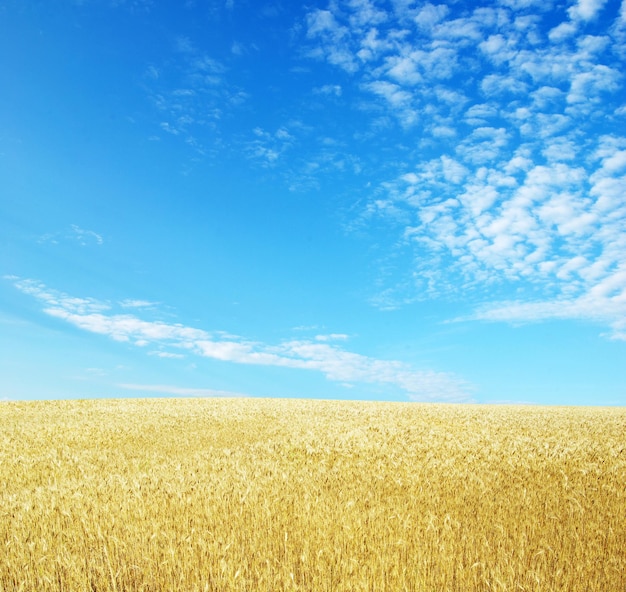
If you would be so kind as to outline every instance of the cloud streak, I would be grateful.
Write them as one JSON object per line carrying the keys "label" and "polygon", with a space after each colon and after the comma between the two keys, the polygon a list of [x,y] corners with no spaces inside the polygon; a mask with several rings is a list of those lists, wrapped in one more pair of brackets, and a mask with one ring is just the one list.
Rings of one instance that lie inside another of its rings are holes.
{"label": "cloud streak", "polygon": [[155,385],[135,384],[124,383],[116,385],[121,389],[135,391],[143,393],[156,393],[168,396],[183,397],[207,397],[211,398],[222,397],[228,398],[233,397],[239,398],[248,396],[238,392],[199,388],[194,388],[166,385]]}
{"label": "cloud streak", "polygon": [[177,323],[144,320],[135,315],[115,313],[113,305],[88,298],[76,298],[50,289],[37,281],[8,277],[18,289],[41,302],[44,313],[85,331],[137,346],[159,348],[155,354],[164,357],[177,357],[181,355],[193,355],[237,364],[271,366],[321,372],[328,380],[344,384],[365,383],[390,387],[400,390],[411,400],[437,400],[460,401],[469,399],[471,388],[467,383],[451,375],[441,372],[417,370],[399,361],[377,359],[349,351],[331,342],[344,341],[348,338],[342,334],[318,335],[315,339],[286,340],[274,345],[257,342],[219,332],[211,332]]}

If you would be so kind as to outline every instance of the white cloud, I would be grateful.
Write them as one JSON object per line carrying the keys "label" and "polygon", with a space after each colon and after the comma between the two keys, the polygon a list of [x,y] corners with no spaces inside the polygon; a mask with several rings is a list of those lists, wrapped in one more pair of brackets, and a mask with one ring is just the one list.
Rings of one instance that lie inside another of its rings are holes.
{"label": "white cloud", "polygon": [[467,123],[472,126],[486,126],[491,118],[492,119],[498,117],[498,110],[494,105],[486,103],[482,103],[478,104],[475,104],[466,110],[464,117]]}
{"label": "white cloud", "polygon": [[317,341],[325,342],[338,341],[345,341],[349,339],[349,335],[343,334],[331,333],[333,334],[322,334],[316,335],[314,339]]}
{"label": "white cloud", "polygon": [[[182,359],[185,357],[184,354],[180,354],[172,352],[158,351],[152,351],[148,354],[158,357],[163,358],[178,359]],[[148,343],[147,341],[146,344]]]}
{"label": "white cloud", "polygon": [[352,8],[353,12],[350,18],[350,23],[352,27],[361,28],[365,27],[369,28],[385,22],[388,18],[387,12],[376,7],[374,3],[370,0],[349,0],[347,4]]}
{"label": "white cloud", "polygon": [[511,41],[501,34],[492,34],[484,41],[478,44],[479,49],[496,65],[502,64],[506,60],[511,58],[511,51],[508,46]]}
{"label": "white cloud", "polygon": [[445,4],[434,5],[427,2],[419,11],[414,18],[414,20],[419,27],[429,29],[439,22],[448,14],[449,10]]}
{"label": "white cloud", "polygon": [[10,275],[3,278],[14,283],[19,290],[44,302],[49,306],[54,307],[61,307],[70,312],[74,312],[78,314],[91,314],[100,312],[110,310],[110,305],[91,298],[75,298],[53,290],[49,290],[43,283],[31,280],[23,280],[16,276]]}
{"label": "white cloud", "polygon": [[[356,5],[337,1],[329,4],[342,49],[356,53],[373,39],[376,49],[364,53],[368,65],[352,71],[357,85],[374,96],[377,107],[396,117],[405,130],[407,145],[416,140],[415,156],[402,162],[395,178],[382,181],[363,210],[363,220],[383,216],[400,229],[398,244],[413,247],[416,263],[409,273],[417,294],[437,297],[455,290],[462,293],[480,286],[505,286],[527,296],[504,306],[487,304],[479,317],[582,318],[607,325],[614,337],[625,333],[621,324],[626,312],[621,295],[626,287],[621,271],[626,263],[626,139],[621,132],[625,75],[626,1],[612,23],[604,0],[579,0],[568,9],[548,0],[502,0],[482,3],[472,9],[453,3],[423,4],[395,1],[387,21],[376,26],[375,35],[350,23]],[[613,296],[600,296],[603,286],[615,286]]]}
{"label": "white cloud", "polygon": [[487,98],[491,98],[495,96],[510,94],[526,94],[528,90],[527,84],[513,76],[502,75],[498,74],[488,74],[483,80],[481,86],[481,90]]}
{"label": "white cloud", "polygon": [[321,39],[323,43],[309,54],[313,57],[317,56],[324,57],[332,64],[340,67],[349,72],[355,72],[358,68],[355,57],[352,50],[349,45],[349,29],[345,26],[340,25],[331,11],[326,10],[317,9],[307,15],[307,36],[311,39]]}
{"label": "white cloud", "polygon": [[340,27],[330,10],[325,10],[318,9],[307,15],[307,19],[308,29],[307,33],[309,37],[314,37],[322,33],[330,32],[335,38],[339,38],[345,35],[348,31],[344,28]]}
{"label": "white cloud", "polygon": [[500,5],[509,7],[516,10],[527,9],[532,7],[536,7],[541,8],[545,10],[549,10],[553,4],[553,0],[498,0]]}
{"label": "white cloud", "polygon": [[471,18],[458,18],[440,23],[433,28],[432,34],[435,39],[441,39],[462,46],[468,46],[475,42],[482,41],[481,24],[480,22]]}
{"label": "white cloud", "polygon": [[314,92],[325,95],[333,95],[339,97],[342,95],[342,87],[339,85],[330,85],[328,84],[314,89]]}
{"label": "white cloud", "polygon": [[121,300],[120,305],[124,308],[148,308],[153,307],[158,305],[158,303],[144,300],[132,299],[126,299],[122,301]]}
{"label": "white cloud", "polygon": [[281,127],[272,133],[259,127],[252,130],[254,138],[248,141],[246,148],[246,152],[251,159],[257,161],[262,167],[274,167],[281,158],[295,143],[295,138],[286,127]]}
{"label": "white cloud", "polygon": [[416,123],[418,119],[418,112],[413,105],[413,95],[409,92],[405,90],[399,85],[386,81],[380,80],[364,84],[363,87],[378,96],[384,98],[404,126],[409,127]]}
{"label": "white cloud", "polygon": [[247,340],[237,337],[176,324],[144,320],[130,314],[115,314],[107,304],[101,304],[93,299],[79,299],[49,289],[41,283],[30,280],[11,279],[17,288],[39,300],[45,313],[86,331],[107,336],[117,341],[130,343],[142,347],[151,346],[160,348],[150,354],[162,357],[179,357],[181,352],[237,364],[274,366],[318,371],[330,380],[345,383],[357,382],[391,386],[404,392],[408,398],[418,400],[468,400],[469,386],[459,379],[441,372],[416,370],[401,362],[377,359],[348,351],[330,342],[345,341],[348,337],[343,334],[318,335],[314,340],[291,340],[272,345]]}
{"label": "white cloud", "polygon": [[571,81],[570,91],[567,97],[567,102],[571,104],[582,103],[597,102],[600,94],[607,92],[614,92],[619,88],[622,75],[617,71],[604,65],[595,65],[589,70],[576,74]]}
{"label": "white cloud", "polygon": [[[553,300],[539,301],[516,301],[497,303],[484,306],[468,319],[492,321],[521,322],[523,323],[555,319],[577,319],[610,326],[609,339],[626,341],[626,267],[621,267],[615,272],[606,277],[587,292],[580,296],[572,298],[558,298]],[[575,264],[582,265],[582,261]]]}
{"label": "white cloud", "polygon": [[399,85],[384,81],[377,81],[366,84],[366,88],[379,95],[385,98],[394,109],[407,107],[410,104],[412,97],[411,93],[403,90]]}
{"label": "white cloud", "polygon": [[236,398],[247,397],[248,395],[236,392],[203,388],[195,388],[165,385],[156,385],[134,384],[123,383],[116,386],[126,390],[136,391],[144,393],[157,393],[165,395],[180,397],[215,397]]}
{"label": "white cloud", "polygon": [[605,4],[607,0],[578,0],[575,6],[571,7],[568,12],[572,18],[579,19],[587,21],[595,18],[601,10]]}
{"label": "white cloud", "polygon": [[461,142],[456,148],[456,153],[460,155],[466,162],[476,165],[483,165],[492,162],[500,156],[503,150],[507,145],[510,138],[509,134],[505,128],[496,128],[486,126],[475,128],[468,137]]}
{"label": "white cloud", "polygon": [[[569,318],[584,319],[609,325],[613,338],[621,338],[626,311],[626,234],[626,158],[623,147],[626,139],[609,136],[601,139],[595,151],[595,168],[586,168],[561,162],[528,167],[529,160],[518,155],[496,167],[483,166],[472,172],[464,166],[463,172],[452,177],[444,169],[455,162],[442,159],[426,163],[413,172],[400,176],[393,191],[395,207],[415,209],[420,223],[406,228],[405,237],[422,251],[441,254],[443,249],[449,253],[447,263],[440,270],[441,258],[421,256],[417,276],[428,278],[427,287],[433,296],[440,289],[450,289],[443,276],[455,273],[460,279],[456,289],[467,290],[479,283],[509,281],[536,289],[541,287],[552,296],[550,300],[487,305],[472,318],[479,319],[520,321],[525,314],[529,321],[547,318]],[[426,198],[419,202],[400,188],[408,182],[419,187]],[[494,132],[485,130],[479,133],[489,136]],[[433,287],[432,277],[439,277]]]}
{"label": "white cloud", "polygon": [[418,62],[410,56],[398,56],[388,59],[388,75],[395,80],[405,85],[414,85],[423,81],[423,77],[418,70]]}
{"label": "white cloud", "polygon": [[376,59],[390,49],[394,45],[388,40],[380,38],[378,30],[376,27],[372,27],[358,43],[356,55],[361,62],[369,62]]}
{"label": "white cloud", "polygon": [[578,30],[577,25],[571,22],[564,22],[550,30],[549,34],[549,38],[551,42],[558,43],[564,41],[571,38],[575,35]]}
{"label": "white cloud", "polygon": [[[308,14],[308,37],[317,43],[310,49],[315,55],[356,75],[361,88],[385,100],[387,109],[395,115],[404,128],[422,127],[433,137],[450,141],[460,135],[456,126],[435,119],[455,119],[454,106],[435,99],[433,89],[436,83],[451,81],[454,86],[464,79],[463,89],[483,92],[493,110],[509,109],[514,98],[524,105],[529,95],[536,98],[529,115],[534,119],[541,107],[536,101],[550,102],[553,116],[566,110],[570,115],[583,116],[592,113],[606,93],[615,93],[622,83],[618,68],[595,62],[606,57],[610,42],[608,35],[578,35],[579,25],[568,17],[566,11],[552,12],[551,3],[529,1],[486,3],[466,12],[453,5],[427,3],[418,8],[411,8],[410,3],[394,2],[394,10],[370,27],[361,24],[370,20],[370,2],[335,2],[329,3],[327,10],[314,10]],[[602,1],[581,0],[575,8],[576,13],[590,18],[602,8]],[[487,120],[469,117],[466,121],[472,125],[484,125]],[[479,68],[478,55],[491,63],[491,68]],[[525,133],[530,134],[537,128],[533,120],[525,125]],[[576,35],[576,48],[565,42]],[[553,43],[547,43],[548,32]]]}

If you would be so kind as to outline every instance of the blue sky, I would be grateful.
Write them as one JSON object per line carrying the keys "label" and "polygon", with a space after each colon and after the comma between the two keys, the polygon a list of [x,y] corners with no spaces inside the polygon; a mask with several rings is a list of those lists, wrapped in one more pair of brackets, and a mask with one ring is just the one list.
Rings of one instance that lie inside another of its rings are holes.
{"label": "blue sky", "polygon": [[0,246],[0,399],[154,396],[242,396],[625,405],[626,396],[626,0],[504,0],[436,3],[408,0],[261,1],[53,0],[5,0],[0,6]]}

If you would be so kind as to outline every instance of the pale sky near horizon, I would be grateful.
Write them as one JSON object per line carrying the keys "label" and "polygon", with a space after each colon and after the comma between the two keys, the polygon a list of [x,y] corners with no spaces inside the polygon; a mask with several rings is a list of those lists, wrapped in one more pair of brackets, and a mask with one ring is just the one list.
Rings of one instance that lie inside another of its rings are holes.
{"label": "pale sky near horizon", "polygon": [[626,0],[503,0],[428,2],[409,0],[325,0],[297,3],[281,0],[3,0],[0,9],[0,400],[148,396],[233,396],[598,405],[626,405]]}

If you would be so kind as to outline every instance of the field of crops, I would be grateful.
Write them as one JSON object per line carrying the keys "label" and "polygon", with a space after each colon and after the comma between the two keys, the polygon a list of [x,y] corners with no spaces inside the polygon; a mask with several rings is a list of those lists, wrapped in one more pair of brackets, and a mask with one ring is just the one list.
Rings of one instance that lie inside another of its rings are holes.
{"label": "field of crops", "polygon": [[447,405],[246,399],[153,399],[133,400],[0,403],[0,591],[334,591],[511,591],[626,592],[626,409]]}

